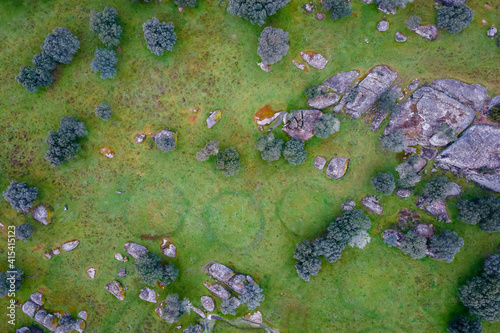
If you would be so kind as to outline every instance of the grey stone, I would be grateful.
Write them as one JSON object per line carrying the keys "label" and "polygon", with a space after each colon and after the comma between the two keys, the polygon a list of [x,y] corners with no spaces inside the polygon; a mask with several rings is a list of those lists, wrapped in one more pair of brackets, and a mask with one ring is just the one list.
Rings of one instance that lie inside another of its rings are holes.
{"label": "grey stone", "polygon": [[245,315],[244,318],[250,321],[258,324],[262,324],[262,314],[260,311],[256,311],[256,312],[252,314],[250,313]]}
{"label": "grey stone", "polygon": [[226,284],[228,284],[230,279],[235,275],[234,271],[230,268],[226,266],[219,263],[212,263],[207,267],[206,272],[208,275],[217,280]]}
{"label": "grey stone", "polygon": [[141,133],[137,133],[134,139],[134,140],[136,143],[140,143],[144,142],[144,141],[146,137],[146,135]]}
{"label": "grey stone", "polygon": [[381,32],[384,32],[388,30],[389,28],[389,22],[385,20],[384,20],[377,23],[377,30]]}
{"label": "grey stone", "polygon": [[74,250],[75,248],[79,246],[79,240],[73,240],[62,244],[61,246],[62,250],[66,251],[67,252]]}
{"label": "grey stone", "polygon": [[413,81],[408,84],[407,89],[409,91],[413,91],[417,89],[420,85],[420,81],[418,79],[414,79]]}
{"label": "grey stone", "polygon": [[33,318],[36,312],[38,311],[39,307],[37,304],[31,301],[26,301],[22,306],[22,311],[27,315],[32,318]]}
{"label": "grey stone", "polygon": [[201,299],[202,306],[208,311],[211,312],[215,310],[215,304],[213,300],[210,296],[202,296]]}
{"label": "grey stone", "polygon": [[48,220],[48,212],[46,208],[44,206],[40,205],[40,206],[35,207],[32,213],[32,217],[37,221],[43,225],[47,225],[51,223]]}
{"label": "grey stone", "polygon": [[382,7],[379,3],[379,5],[377,5],[377,9],[384,13],[388,15],[390,14],[395,15],[397,12],[397,10],[395,6],[391,4],[392,5],[387,5],[386,7]]}
{"label": "grey stone", "polygon": [[340,100],[340,96],[336,93],[328,93],[317,96],[313,99],[308,99],[307,104],[311,107],[317,109],[324,109],[331,106],[335,104]]}
{"label": "grey stone", "polygon": [[127,253],[135,259],[136,259],[140,256],[149,252],[147,248],[139,244],[131,242],[127,242],[129,243],[124,244],[124,249]]}
{"label": "grey stone", "polygon": [[239,294],[243,294],[246,278],[246,276],[241,274],[235,274],[228,282],[228,286],[234,291]]}
{"label": "grey stone", "polygon": [[[258,65],[262,70],[266,72],[270,72],[271,68],[271,65],[270,64],[266,64],[262,62],[259,62]],[[207,121],[207,127],[208,125],[208,119]]]}
{"label": "grey stone", "polygon": [[349,163],[349,159],[348,158],[340,157],[336,157],[331,160],[328,165],[326,170],[326,174],[330,177],[336,179],[340,179],[344,176],[347,171]]}
{"label": "grey stone", "polygon": [[141,289],[139,297],[139,298],[148,302],[155,303],[157,302],[157,296],[156,292],[152,289],[148,288]]}
{"label": "grey stone", "polygon": [[292,60],[292,63],[298,68],[303,71],[305,70],[305,65],[301,63],[294,60]]}
{"label": "grey stone", "polygon": [[310,52],[300,52],[300,55],[304,61],[308,63],[311,66],[317,69],[321,70],[325,68],[328,62],[328,61],[325,57],[318,53]]}
{"label": "grey stone", "polygon": [[315,14],[315,18],[318,20],[322,20],[326,18],[326,15],[324,13],[318,12],[316,13]]}
{"label": "grey stone", "polygon": [[168,257],[175,257],[176,255],[176,249],[177,249],[175,245],[173,244],[169,244],[168,246],[162,249],[162,253]]}
{"label": "grey stone", "polygon": [[482,186],[495,192],[500,193],[500,171],[497,170],[495,174],[491,174],[483,173],[476,171],[468,171],[466,174],[466,178],[471,180]]}
{"label": "grey stone", "polygon": [[231,296],[229,292],[222,286],[218,284],[214,283],[204,282],[204,286],[216,297],[222,300],[227,300],[231,298]]}
{"label": "grey stone", "polygon": [[430,200],[428,197],[422,196],[416,201],[416,206],[426,211],[430,214],[434,216],[439,221],[448,223],[452,222],[448,214],[445,202],[443,201]]}
{"label": "grey stone", "polygon": [[314,161],[314,167],[319,170],[322,170],[326,164],[327,161],[326,158],[325,158],[321,156],[317,156]]}
{"label": "grey stone", "polygon": [[365,4],[369,4],[373,3],[374,0],[362,0]]}
{"label": "grey stone", "polygon": [[16,329],[15,333],[31,333],[29,328],[27,327],[21,327],[23,328]]}
{"label": "grey stone", "polygon": [[434,227],[432,224],[428,224],[420,223],[421,224],[417,224],[414,229],[416,233],[420,236],[428,239],[432,237],[434,234]]}
{"label": "grey stone", "polygon": [[34,293],[30,295],[30,300],[36,304],[42,306],[44,303],[43,299],[43,295],[41,293],[37,292]]}
{"label": "grey stone", "polygon": [[315,132],[315,122],[323,117],[323,113],[318,110],[297,110],[299,111],[294,111],[287,115],[285,124],[282,128],[282,131],[290,137],[292,138],[296,138],[302,141],[307,141],[313,137]]}
{"label": "grey stone", "polygon": [[371,123],[370,128],[371,131],[375,131],[374,132],[379,130],[382,123],[386,118],[388,115],[388,113],[384,112],[377,112],[374,116]]}
{"label": "grey stone", "polygon": [[127,273],[125,268],[121,268],[118,273],[118,276],[120,277],[124,277],[129,273]]}
{"label": "grey stone", "polygon": [[48,259],[51,259],[52,255],[53,257],[53,252],[51,251],[47,252],[43,255]]}
{"label": "grey stone", "polygon": [[488,98],[487,91],[488,88],[478,84],[472,84],[470,85],[463,82],[451,79],[437,79],[430,84],[431,87],[435,89],[443,92],[449,96],[468,106],[474,110],[478,112],[483,110],[485,103],[487,96]]}
{"label": "grey stone", "polygon": [[431,136],[429,140],[429,143],[431,146],[440,147],[446,146],[451,140],[450,139],[446,134],[438,132]]}
{"label": "grey stone", "polygon": [[76,322],[74,327],[75,331],[80,332],[78,333],[83,333],[85,329],[86,325],[84,321],[81,319],[76,319]]}
{"label": "grey stone", "polygon": [[120,253],[115,253],[114,256],[115,259],[119,261],[123,261],[123,259],[124,259],[122,254]]}
{"label": "grey stone", "polygon": [[86,272],[87,274],[90,279],[94,279],[96,274],[96,270],[97,271],[94,267],[91,267],[86,270]]}
{"label": "grey stone", "polygon": [[342,209],[345,211],[349,211],[354,209],[355,207],[355,202],[351,199],[347,199],[342,205]]}
{"label": "grey stone", "polygon": [[433,148],[423,147],[422,147],[420,155],[423,158],[427,160],[432,160],[437,156],[438,152],[438,150]]}
{"label": "grey stone", "polygon": [[500,95],[496,95],[498,96],[493,97],[490,102],[488,106],[488,110],[490,110],[495,106],[500,104]]}
{"label": "grey stone", "polygon": [[406,42],[407,40],[407,36],[399,31],[395,33],[395,38],[396,42]]}
{"label": "grey stone", "polygon": [[448,187],[447,197],[459,196],[462,192],[462,190],[461,186],[454,182],[449,182]]}
{"label": "grey stone", "polygon": [[84,319],[82,320],[87,320],[88,316],[87,311],[83,310],[79,312],[77,316],[79,318]]}
{"label": "grey stone", "polygon": [[331,89],[339,94],[345,94],[349,88],[359,75],[359,71],[347,71],[345,72],[341,72],[332,77],[325,80],[322,85],[327,87]]}
{"label": "grey stone", "polygon": [[206,124],[208,128],[211,128],[217,123],[221,120],[222,116],[222,112],[220,110],[216,110],[212,112],[211,112],[209,116],[206,121]]}
{"label": "grey stone", "polygon": [[50,331],[53,332],[56,330],[57,326],[57,318],[52,314],[47,314],[47,315],[44,320],[43,325],[46,328]]}
{"label": "grey stone", "polygon": [[410,196],[411,196],[411,191],[408,189],[398,189],[395,191],[395,195],[402,199],[407,198]]}
{"label": "grey stone", "polygon": [[34,320],[39,323],[43,325],[45,318],[46,317],[48,313],[44,310],[41,310],[37,311],[34,317]]}
{"label": "grey stone", "polygon": [[389,123],[385,129],[384,134],[386,135],[398,129],[402,129],[405,133],[409,145],[416,145],[429,146],[431,137],[438,132],[439,125],[445,121],[453,130],[455,135],[461,132],[471,124],[475,116],[475,112],[470,108],[445,94],[430,87],[422,87],[417,90],[406,100],[401,105],[398,112],[390,119]]}
{"label": "grey stone", "polygon": [[487,36],[492,39],[493,39],[497,36],[498,32],[498,30],[495,26],[491,26],[488,30],[487,32]]}
{"label": "grey stone", "polygon": [[424,26],[420,26],[414,31],[423,38],[427,39],[430,41],[434,41],[438,36],[438,30],[436,26],[434,25],[428,25]]}
{"label": "grey stone", "polygon": [[105,285],[105,289],[109,292],[119,300],[124,300],[125,294],[125,290],[124,290],[122,285],[117,281],[110,281]]}
{"label": "grey stone", "polygon": [[302,6],[302,7],[306,13],[313,13],[315,6],[309,3],[307,3]]}
{"label": "grey stone", "polygon": [[437,171],[437,169],[433,168],[431,169],[431,173],[436,173]]}
{"label": "grey stone", "polygon": [[[197,331],[196,332],[198,333],[199,331],[199,333],[203,332],[203,327],[198,324],[195,324],[194,326]],[[193,331],[189,328],[187,328],[183,330],[183,333],[189,333]]]}
{"label": "grey stone", "polygon": [[60,255],[61,253],[60,249],[61,248],[57,247],[56,248],[52,250],[53,255]]}
{"label": "grey stone", "polygon": [[382,215],[383,213],[383,209],[381,205],[379,204],[379,200],[377,197],[373,196],[367,196],[362,199],[362,204],[364,208],[378,215]]}

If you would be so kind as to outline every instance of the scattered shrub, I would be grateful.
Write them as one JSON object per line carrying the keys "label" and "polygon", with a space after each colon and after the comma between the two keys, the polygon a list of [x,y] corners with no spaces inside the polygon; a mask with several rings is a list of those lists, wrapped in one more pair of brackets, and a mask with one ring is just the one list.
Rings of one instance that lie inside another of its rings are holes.
{"label": "scattered shrub", "polygon": [[230,147],[218,153],[215,160],[215,164],[217,169],[225,174],[227,177],[235,175],[239,172],[240,166],[240,160],[238,152],[232,147]]}
{"label": "scattered shrub", "polygon": [[320,119],[316,121],[314,125],[315,129],[315,135],[320,138],[327,139],[331,135],[339,131],[340,127],[340,121],[331,113],[325,113]]}
{"label": "scattered shrub", "polygon": [[72,34],[68,28],[59,27],[54,29],[52,33],[47,36],[43,45],[42,46],[42,51],[59,63],[68,64],[72,61],[73,56],[80,47],[80,44],[78,38]]}
{"label": "scattered shrub", "polygon": [[32,92],[34,93],[38,91],[38,87],[45,87],[51,85],[53,81],[52,75],[47,71],[42,69],[26,66],[22,66],[19,73],[16,77],[16,81],[22,85],[28,92]]}
{"label": "scattered shrub", "polygon": [[335,21],[336,20],[352,15],[351,5],[352,5],[350,1],[342,0],[323,0],[322,3],[323,7],[325,10],[329,10],[331,13],[331,19]]}
{"label": "scattered shrub", "polygon": [[469,7],[465,4],[461,4],[456,6],[445,6],[438,9],[437,20],[437,27],[443,29],[444,29],[453,34],[457,33],[468,27],[474,18],[474,11]]}
{"label": "scattered shrub", "polygon": [[213,140],[206,144],[206,145],[202,150],[197,153],[196,157],[198,161],[205,161],[212,155],[217,155],[219,151],[219,141],[215,140]]}
{"label": "scattered shrub", "polygon": [[115,67],[118,61],[116,57],[116,52],[113,50],[100,49],[96,49],[95,56],[91,64],[91,70],[95,73],[100,72],[101,79],[105,79],[114,78],[117,71]]}
{"label": "scattered shrub", "polygon": [[429,251],[432,255],[430,256],[434,259],[439,260],[443,260],[449,263],[454,259],[455,254],[459,252],[464,243],[463,239],[457,235],[455,231],[448,230],[444,230],[440,235],[434,235],[430,238],[429,243]]}
{"label": "scattered shrub", "polygon": [[403,151],[407,146],[407,142],[405,136],[404,131],[400,129],[397,129],[386,136],[382,138],[381,143],[383,149],[398,153],[399,152]]}
{"label": "scattered shrub", "polygon": [[112,7],[106,7],[103,12],[95,11],[92,12],[90,18],[90,30],[97,35],[102,43],[108,48],[115,47],[119,45],[122,35],[122,29],[118,21],[118,13],[116,9]]}
{"label": "scattered shrub", "polygon": [[406,20],[406,25],[408,29],[414,31],[420,27],[421,25],[421,18],[418,16],[412,16]]}
{"label": "scattered shrub", "polygon": [[13,283],[15,287],[14,288],[15,292],[19,291],[22,284],[22,275],[25,273],[19,268],[17,267],[13,269],[9,269],[8,272],[0,272],[0,298],[3,298],[8,295],[10,291],[11,283]]}
{"label": "scattered shrub", "polygon": [[374,188],[378,191],[383,193],[387,195],[391,195],[395,188],[395,182],[394,177],[392,174],[388,173],[380,173],[375,177],[371,178],[371,183]]}
{"label": "scattered shrub", "polygon": [[471,319],[467,317],[461,316],[456,316],[449,324],[447,327],[447,331],[450,333],[482,333],[482,328],[480,319]]}
{"label": "scattered shrub", "polygon": [[160,257],[153,253],[149,252],[138,257],[135,261],[134,265],[137,275],[141,279],[143,283],[154,286],[159,280],[163,285],[168,285],[177,278],[178,270],[171,262],[166,265],[161,264]]}
{"label": "scattered shrub", "polygon": [[269,65],[273,64],[282,59],[287,53],[289,48],[288,43],[288,32],[283,31],[282,29],[270,27],[266,27],[262,32],[259,38],[259,43],[257,51],[258,55],[262,58],[262,63]]}
{"label": "scattered shrub", "polygon": [[307,88],[306,88],[304,92],[305,96],[309,99],[314,99],[319,96],[321,95],[325,95],[326,93],[326,88],[320,85],[312,85]]}
{"label": "scattered shrub", "polygon": [[297,165],[304,163],[307,155],[307,151],[304,148],[305,143],[297,138],[293,138],[287,142],[283,151],[283,157],[291,164]]}
{"label": "scattered shrub", "polygon": [[172,51],[173,47],[176,43],[177,37],[174,31],[173,23],[169,23],[161,22],[155,17],[143,24],[144,37],[148,48],[154,55],[161,56],[166,51]]}
{"label": "scattered shrub", "polygon": [[262,159],[268,162],[274,161],[280,159],[283,148],[284,141],[281,139],[275,139],[273,133],[268,134],[260,136],[255,147],[257,150],[261,151],[261,155]]}
{"label": "scattered shrub", "polygon": [[33,57],[32,62],[36,69],[38,69],[42,71],[49,72],[55,69],[56,65],[56,61],[46,53],[44,52],[40,52]]}
{"label": "scattered shrub", "polygon": [[80,145],[78,144],[77,139],[87,135],[87,131],[83,122],[77,120],[73,117],[63,117],[60,122],[60,126],[57,132],[54,131],[50,131],[46,140],[46,144],[49,146],[49,150],[45,153],[45,159],[53,166],[58,166],[62,164],[67,160],[76,156],[77,151],[81,149]]}
{"label": "scattered shrub", "polygon": [[171,324],[179,320],[182,316],[184,314],[190,310],[186,305],[190,302],[185,298],[182,302],[177,294],[168,294],[164,304],[162,308],[162,318]]}
{"label": "scattered shrub", "polygon": [[267,16],[274,15],[277,11],[285,6],[290,0],[230,0],[228,6],[227,11],[232,15],[243,18],[249,21],[253,24],[261,26],[265,23]]}
{"label": "scattered shrub", "polygon": [[39,190],[35,187],[28,187],[27,183],[23,182],[12,181],[8,187],[3,193],[5,200],[10,203],[13,208],[20,212],[28,212],[36,198]]}
{"label": "scattered shrub", "polygon": [[397,92],[391,89],[389,89],[384,92],[379,98],[376,103],[377,108],[379,112],[391,114],[395,114],[397,112],[398,108],[397,99],[398,99]]}
{"label": "scattered shrub", "polygon": [[21,240],[26,241],[30,238],[34,231],[33,225],[29,223],[23,223],[15,228],[15,236],[16,238]]}
{"label": "scattered shrub", "polygon": [[257,285],[253,283],[249,283],[244,286],[244,288],[243,292],[239,297],[239,301],[240,299],[241,303],[246,303],[249,310],[253,310],[259,306],[261,302],[265,300],[265,296],[262,294],[263,290]]}
{"label": "scattered shrub", "polygon": [[442,176],[440,177],[436,177],[430,180],[425,186],[423,192],[424,196],[426,196],[432,200],[439,201],[444,201],[449,193],[450,183],[446,177]]}
{"label": "scattered shrub", "polygon": [[106,121],[111,118],[112,114],[112,111],[109,105],[107,104],[101,104],[96,106],[95,111],[96,116]]}

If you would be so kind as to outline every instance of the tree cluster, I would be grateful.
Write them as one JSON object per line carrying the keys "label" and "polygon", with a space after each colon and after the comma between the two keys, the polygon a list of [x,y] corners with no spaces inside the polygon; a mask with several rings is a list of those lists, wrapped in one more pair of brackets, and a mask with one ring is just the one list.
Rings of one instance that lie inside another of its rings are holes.
{"label": "tree cluster", "polygon": [[397,181],[398,185],[404,188],[409,188],[414,187],[416,183],[418,183],[421,179],[421,177],[414,167],[419,161],[421,157],[417,155],[412,155],[407,161],[402,163],[396,167],[396,169],[399,175],[399,179]]}
{"label": "tree cluster", "polygon": [[62,164],[67,160],[76,156],[77,151],[81,149],[81,145],[77,142],[77,138],[81,138],[88,134],[88,133],[83,122],[79,121],[73,117],[63,117],[60,122],[60,126],[57,132],[53,131],[50,131],[46,140],[46,144],[49,146],[49,150],[45,153],[45,159],[53,166],[58,166]]}
{"label": "tree cluster", "polygon": [[287,142],[286,141],[285,147],[283,151],[283,157],[291,164],[297,165],[304,163],[307,155],[307,151],[304,148],[305,143],[297,138],[293,138]]}
{"label": "tree cluster", "polygon": [[177,37],[174,31],[173,23],[169,23],[161,22],[154,16],[151,20],[149,20],[143,24],[144,37],[148,48],[154,55],[160,56],[167,51],[172,51],[173,47],[176,43]]}
{"label": "tree cluster", "polygon": [[156,254],[149,252],[140,256],[135,260],[134,265],[137,275],[141,279],[143,283],[154,286],[159,281],[164,285],[168,285],[177,278],[178,273],[178,269],[171,263],[164,265],[161,262],[160,257]]}
{"label": "tree cluster", "polygon": [[270,65],[275,63],[282,59],[282,57],[286,55],[289,49],[288,42],[288,32],[283,31],[282,29],[270,27],[266,27],[262,32],[259,38],[259,43],[257,53],[261,58],[263,64]]}
{"label": "tree cluster", "polygon": [[316,276],[321,267],[321,261],[320,256],[324,256],[326,260],[332,263],[340,259],[342,250],[349,244],[363,248],[369,240],[369,236],[366,231],[371,227],[371,222],[369,218],[365,216],[362,210],[350,210],[339,217],[333,222],[331,222],[327,229],[326,237],[316,239],[313,244],[307,240],[297,244],[294,256],[297,261],[295,267],[300,278],[309,281],[311,276]]}
{"label": "tree cluster", "polygon": [[388,173],[379,173],[376,177],[372,177],[371,179],[371,183],[374,188],[378,191],[383,193],[387,195],[391,195],[395,188],[395,182],[394,177],[392,174]]}
{"label": "tree cluster", "polygon": [[36,198],[39,190],[35,187],[28,187],[27,183],[23,182],[12,181],[8,187],[3,193],[5,200],[10,203],[13,208],[20,212],[28,212]]}
{"label": "tree cluster", "polygon": [[239,172],[241,166],[238,152],[232,147],[231,147],[219,152],[216,157],[215,161],[215,165],[218,170],[224,173],[227,177],[235,175]]}
{"label": "tree cluster", "polygon": [[91,63],[91,70],[95,73],[100,72],[100,78],[104,79],[115,78],[117,71],[115,67],[118,61],[116,57],[116,53],[114,50],[100,49],[96,49],[95,57]]}
{"label": "tree cluster", "polygon": [[15,285],[14,290],[18,292],[22,284],[22,277],[24,273],[20,268],[17,267],[13,269],[8,269],[9,273],[5,272],[0,272],[0,298],[3,298],[10,293],[11,282]]}
{"label": "tree cluster", "polygon": [[322,117],[315,122],[314,127],[314,132],[316,136],[323,139],[327,139],[331,135],[339,131],[340,129],[340,121],[331,113],[325,113]]}
{"label": "tree cluster", "polygon": [[459,219],[463,222],[473,225],[479,224],[480,228],[484,231],[489,232],[495,232],[500,231],[500,197],[491,196],[485,197],[477,197],[470,200],[459,200],[456,205],[459,213]]}
{"label": "tree cluster", "polygon": [[323,0],[322,3],[324,10],[328,10],[332,13],[331,14],[330,16],[333,21],[352,15],[351,5],[352,5],[350,1],[342,0]]}
{"label": "tree cluster", "polygon": [[401,129],[397,129],[381,139],[381,144],[382,148],[389,151],[398,153],[403,151],[407,146],[408,145],[406,140],[404,131]]}
{"label": "tree cluster", "polygon": [[265,23],[267,16],[274,15],[277,11],[285,6],[290,0],[230,0],[228,6],[227,11],[232,15],[243,18],[249,21],[253,24],[261,26]]}
{"label": "tree cluster", "polygon": [[111,118],[112,114],[112,111],[109,105],[107,104],[100,104],[96,106],[95,111],[94,111],[96,116],[106,121]]}
{"label": "tree cluster", "polygon": [[95,11],[92,12],[90,18],[90,30],[98,36],[100,40],[107,48],[111,48],[116,47],[119,45],[122,35],[122,29],[118,21],[118,13],[116,9],[112,7],[106,7],[103,12]]}
{"label": "tree cluster", "polygon": [[438,9],[437,20],[437,27],[443,29],[444,29],[453,34],[457,33],[468,27],[474,18],[474,11],[469,7],[465,4],[460,4],[456,6],[445,6]]}
{"label": "tree cluster", "polygon": [[275,139],[273,133],[268,133],[270,134],[260,136],[255,147],[261,152],[262,159],[268,162],[274,161],[278,160],[281,156],[283,148],[284,142],[282,139]]}

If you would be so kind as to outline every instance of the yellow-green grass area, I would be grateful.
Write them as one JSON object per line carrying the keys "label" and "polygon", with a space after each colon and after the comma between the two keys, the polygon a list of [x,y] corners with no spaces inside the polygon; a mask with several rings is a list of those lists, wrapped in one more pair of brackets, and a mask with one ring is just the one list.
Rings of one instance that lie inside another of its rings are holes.
{"label": "yellow-green grass area", "polygon": [[[160,254],[160,236],[171,235],[179,254],[172,262],[181,270],[177,280],[160,292],[163,300],[169,292],[190,298],[195,306],[201,306],[199,297],[208,293],[201,283],[209,278],[202,271],[203,264],[215,259],[253,277],[264,288],[266,299],[259,308],[267,324],[284,332],[443,332],[452,316],[467,313],[458,298],[458,286],[479,272],[484,258],[496,251],[500,237],[458,221],[453,201],[448,203],[454,222],[446,225],[420,212],[439,229],[454,229],[464,238],[465,245],[450,264],[429,259],[415,260],[382,243],[381,231],[395,223],[400,208],[415,209],[416,195],[404,201],[394,196],[382,196],[383,216],[370,214],[372,242],[363,250],[347,248],[338,263],[324,263],[319,274],[306,283],[295,274],[293,254],[296,242],[321,236],[329,222],[341,213],[341,203],[352,197],[360,208],[361,197],[375,193],[369,180],[379,172],[394,172],[399,161],[395,155],[382,150],[378,140],[382,130],[372,134],[363,119],[352,120],[343,116],[340,132],[326,140],[314,138],[305,144],[308,155],[305,165],[293,166],[282,160],[266,164],[254,146],[260,133],[251,119],[254,113],[266,104],[288,110],[307,108],[303,90],[341,71],[357,69],[364,74],[375,65],[387,64],[399,72],[403,86],[415,78],[427,83],[436,78],[449,77],[490,86],[489,95],[500,94],[500,52],[485,33],[491,23],[500,24],[497,0],[491,1],[492,11],[477,0],[467,2],[477,13],[470,27],[455,36],[441,30],[437,41],[430,42],[407,30],[403,21],[411,15],[421,15],[424,23],[436,23],[435,2],[419,0],[388,18],[373,6],[354,1],[354,16],[338,21],[314,19],[300,8],[304,1],[292,1],[265,24],[289,31],[290,51],[268,74],[256,66],[260,59],[256,53],[261,28],[225,12],[226,2],[204,1],[180,14],[172,1],[155,2],[62,0],[20,1],[0,1],[0,170],[0,188],[4,190],[13,178],[40,189],[36,204],[49,204],[54,210],[54,223],[45,227],[11,209],[6,201],[0,202],[0,220],[6,225],[34,222],[36,231],[30,241],[16,244],[16,259],[27,275],[16,299],[25,302],[33,291],[44,291],[47,311],[89,311],[88,332],[179,332],[154,314],[154,305],[137,298],[143,285],[134,274],[133,260],[123,264],[113,258],[127,240],[137,242]],[[69,27],[82,44],[70,65],[58,65],[53,86],[31,95],[13,80],[21,66],[28,65],[47,34],[59,26]],[[96,47],[103,47],[87,26],[91,9],[117,8],[124,31],[116,79],[102,80],[89,69]],[[76,159],[54,169],[44,160],[46,132],[57,129],[61,117],[74,116],[84,121],[89,132]],[[195,153],[213,138],[219,140],[222,148],[234,146],[240,154],[243,166],[238,175],[228,178],[214,168],[213,157],[208,162],[197,162]],[[174,24],[178,39],[173,51],[157,58],[145,47],[141,24],[152,17]],[[135,144],[133,138],[138,131],[153,132],[166,128],[179,132],[179,148],[166,154],[147,143]],[[333,181],[312,166],[316,155],[349,157],[351,162],[346,177]],[[325,70],[300,71],[290,62],[304,49],[319,52],[330,60]],[[45,260],[42,253],[75,237],[82,243],[76,250]],[[115,278],[128,287],[124,301],[119,301],[103,289],[106,283]],[[108,102],[114,111],[111,121],[102,121],[92,113],[97,104]],[[205,127],[205,118],[215,109],[222,109],[222,120],[210,130]],[[1,238],[0,270],[7,269],[6,233]],[[466,196],[480,195],[482,191],[460,178]],[[385,17],[391,22],[389,32],[379,33],[375,24]],[[101,147],[111,147],[117,155],[111,160],[98,153]],[[17,309],[17,328],[33,321]],[[96,280],[87,278],[84,270],[91,265],[99,270]],[[483,322],[484,333],[497,332],[500,324]],[[393,41],[396,30],[408,35],[407,43]],[[195,313],[182,317],[183,328],[197,319]],[[226,324],[218,324],[215,332],[237,332]],[[0,325],[1,332],[14,331],[3,316]],[[124,279],[116,276],[121,266],[131,272]],[[1,299],[2,314],[9,300]],[[188,112],[189,108],[200,108],[198,113]],[[427,173],[422,184],[435,174]],[[238,309],[238,315],[244,315],[245,307]]]}

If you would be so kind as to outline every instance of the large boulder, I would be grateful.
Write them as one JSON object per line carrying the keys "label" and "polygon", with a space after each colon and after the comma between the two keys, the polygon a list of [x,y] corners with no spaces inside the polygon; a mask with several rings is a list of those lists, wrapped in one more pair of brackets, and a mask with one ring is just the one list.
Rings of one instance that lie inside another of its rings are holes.
{"label": "large boulder", "polygon": [[67,252],[74,250],[75,248],[79,246],[79,240],[74,240],[66,242],[61,245],[62,250],[66,251]]}
{"label": "large boulder", "polygon": [[474,110],[478,112],[483,110],[485,103],[487,96],[488,98],[487,91],[488,88],[478,84],[467,84],[463,82],[452,79],[438,79],[431,82],[430,86],[435,89],[443,92],[449,96],[470,107]]}
{"label": "large boulder", "polygon": [[110,281],[105,285],[105,289],[109,292],[119,300],[124,300],[125,295],[125,291],[122,285],[117,281]]}
{"label": "large boulder", "polygon": [[377,23],[377,30],[380,32],[384,32],[388,30],[389,28],[389,22],[385,20],[384,20]]}
{"label": "large boulder", "polygon": [[41,293],[37,292],[34,293],[30,295],[30,300],[36,304],[40,306],[42,306],[44,304],[43,295]]}
{"label": "large boulder", "polygon": [[313,99],[308,99],[307,104],[311,107],[317,109],[324,109],[331,106],[335,104],[340,100],[340,96],[337,93],[331,92],[330,93],[322,94],[318,96]]}
{"label": "large boulder", "polygon": [[[345,108],[347,114],[355,118],[359,118],[364,113],[373,105],[383,92],[385,92],[392,84],[396,80],[398,73],[390,69],[386,66],[375,66],[370,72],[359,84],[356,88],[357,89],[357,93],[351,103],[346,101]],[[347,99],[347,93],[342,100]]]}
{"label": "large boulder", "polygon": [[215,310],[215,304],[211,296],[202,296],[201,299],[202,306],[208,311],[211,312]]}
{"label": "large boulder", "polygon": [[302,141],[307,141],[313,137],[315,133],[315,125],[316,121],[322,118],[323,114],[320,110],[299,110],[297,111],[292,111],[285,119],[285,124],[282,128],[282,131],[287,134],[291,138],[296,138]]}
{"label": "large boulder", "polygon": [[148,302],[155,303],[157,302],[157,296],[156,292],[152,289],[148,288],[141,289],[139,297],[139,298]]}
{"label": "large boulder", "polygon": [[35,314],[34,319],[35,321],[43,325],[45,319],[48,313],[44,310],[40,310]]}
{"label": "large boulder", "polygon": [[235,275],[234,271],[230,268],[226,266],[219,263],[212,263],[207,267],[206,272],[208,275],[217,280],[226,284],[229,284],[229,280]]}
{"label": "large boulder", "polygon": [[384,134],[386,135],[398,129],[402,129],[405,133],[409,146],[418,145],[427,146],[431,145],[430,139],[436,134],[441,123],[446,122],[456,136],[471,124],[475,116],[475,112],[470,108],[445,94],[430,87],[422,87],[416,91],[404,102],[401,105],[398,112],[390,119],[389,123],[385,129]]}
{"label": "large boulder", "polygon": [[378,215],[382,215],[383,213],[383,209],[381,205],[379,204],[379,200],[377,197],[373,196],[367,196],[362,199],[362,204],[364,208]]}
{"label": "large boulder", "polygon": [[434,216],[439,221],[448,223],[452,222],[447,211],[446,204],[444,201],[440,201],[432,200],[422,195],[416,202],[416,206]]}
{"label": "large boulder", "polygon": [[228,286],[234,291],[239,294],[242,294],[244,290],[246,280],[246,276],[241,274],[235,274],[228,282]]}
{"label": "large boulder", "polygon": [[331,89],[339,94],[345,94],[349,88],[359,75],[359,71],[347,71],[345,72],[341,72],[332,77],[325,80],[322,85],[327,87]]}
{"label": "large boulder", "polygon": [[52,314],[47,314],[47,315],[44,319],[43,326],[49,330],[49,331],[53,332],[56,330],[57,326],[57,322],[58,320],[56,316]]}
{"label": "large boulder", "polygon": [[48,221],[48,212],[46,208],[44,206],[40,205],[40,206],[35,207],[32,213],[32,217],[37,221],[43,225],[47,225],[50,224],[50,221]]}
{"label": "large boulder", "polygon": [[149,252],[147,248],[137,243],[129,242],[125,244],[124,245],[124,250],[131,256],[135,259],[136,259],[140,256]]}
{"label": "large boulder", "polygon": [[204,282],[204,286],[216,297],[222,300],[227,300],[231,298],[231,296],[229,292],[222,286],[218,284],[208,282]]}
{"label": "large boulder", "polygon": [[317,69],[321,70],[325,68],[328,62],[328,60],[323,56],[321,54],[310,51],[305,51],[307,52],[300,52],[300,55],[304,61],[308,63],[311,66]]}
{"label": "large boulder", "polygon": [[31,301],[26,301],[22,306],[22,311],[27,315],[32,318],[34,318],[36,312],[38,311],[39,307],[37,304]]}
{"label": "large boulder", "polygon": [[434,25],[424,25],[426,26],[421,26],[419,27],[415,30],[414,31],[423,38],[430,40],[428,41],[433,41],[437,39],[438,35],[438,30],[436,26]]}
{"label": "large boulder", "polygon": [[336,179],[340,179],[344,176],[347,171],[349,163],[349,159],[348,158],[340,157],[336,157],[331,160],[328,165],[326,170],[326,174],[330,177]]}

